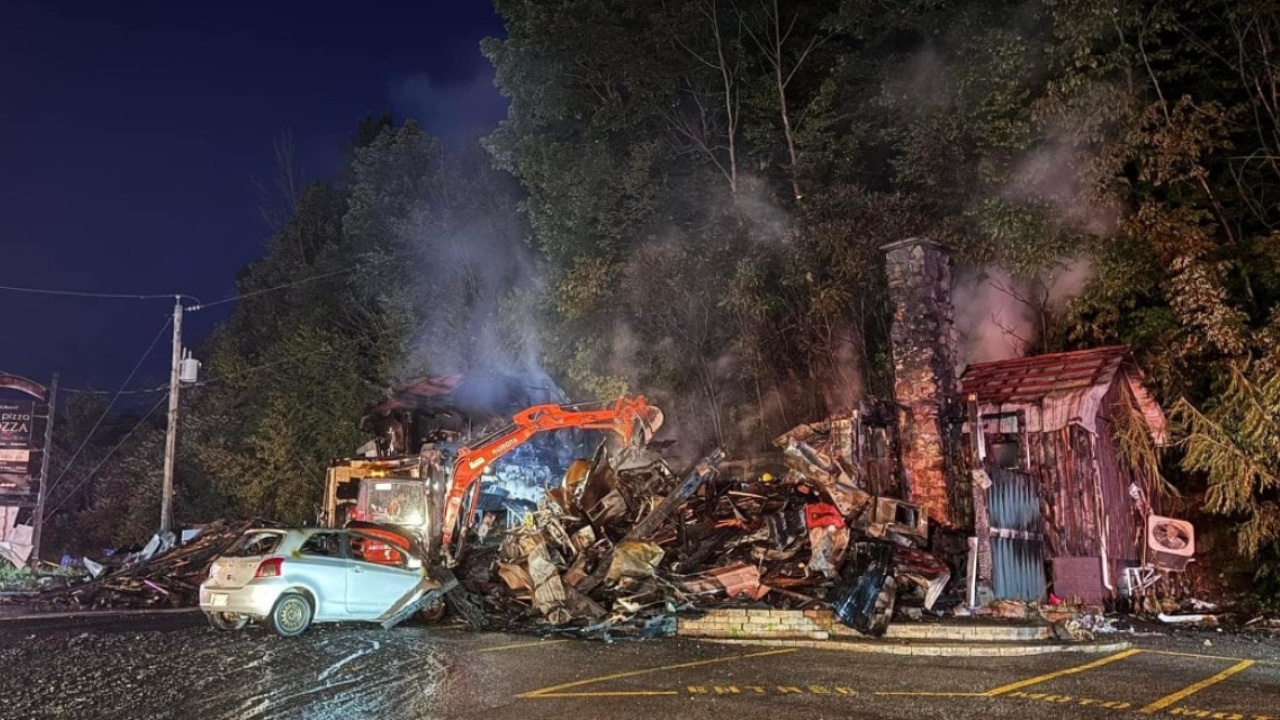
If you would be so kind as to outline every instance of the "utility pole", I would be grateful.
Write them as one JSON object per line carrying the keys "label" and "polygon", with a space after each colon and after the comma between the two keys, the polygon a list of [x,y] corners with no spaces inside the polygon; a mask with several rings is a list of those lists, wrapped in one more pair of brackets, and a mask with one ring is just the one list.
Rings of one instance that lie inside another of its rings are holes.
{"label": "utility pole", "polygon": [[183,314],[183,307],[181,303],[181,296],[176,296],[174,309],[171,371],[165,449],[160,532],[170,531],[172,523],[173,484],[178,416],[180,380],[180,367],[182,359],[182,341],[181,330]]}
{"label": "utility pole", "polygon": [[40,470],[40,476],[36,510],[34,517],[32,541],[33,548],[30,558],[30,565],[32,569],[38,569],[42,539],[48,478],[48,473],[53,447],[52,441],[54,420],[57,400],[58,375],[55,371],[52,376],[52,381],[46,396],[47,404],[45,432]]}

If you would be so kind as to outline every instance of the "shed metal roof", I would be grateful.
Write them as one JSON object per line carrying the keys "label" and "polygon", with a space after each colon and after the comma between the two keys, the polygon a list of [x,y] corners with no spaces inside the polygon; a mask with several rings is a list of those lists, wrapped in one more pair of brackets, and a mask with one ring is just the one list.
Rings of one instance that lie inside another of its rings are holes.
{"label": "shed metal roof", "polygon": [[1156,440],[1163,443],[1165,435],[1165,418],[1162,410],[1143,384],[1143,377],[1129,347],[1120,345],[973,364],[966,368],[961,378],[961,390],[967,396],[975,396],[981,406],[1003,408],[1011,406],[1035,406],[1041,411],[1043,430],[1057,429],[1071,422],[1077,422],[1094,432],[1102,399],[1117,376],[1127,384]]}

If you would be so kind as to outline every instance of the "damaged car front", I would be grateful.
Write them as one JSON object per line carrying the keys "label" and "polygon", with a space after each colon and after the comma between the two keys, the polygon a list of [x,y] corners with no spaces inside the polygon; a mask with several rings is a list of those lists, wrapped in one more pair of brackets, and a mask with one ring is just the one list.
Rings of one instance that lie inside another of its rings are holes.
{"label": "damaged car front", "polygon": [[434,605],[442,591],[440,583],[431,578],[415,542],[392,529],[370,526],[361,530],[308,528],[248,530],[211,568],[200,588],[200,605],[213,627],[223,630],[241,629],[251,621],[264,623],[280,636],[298,636],[315,622],[374,621],[389,627],[424,607]]}

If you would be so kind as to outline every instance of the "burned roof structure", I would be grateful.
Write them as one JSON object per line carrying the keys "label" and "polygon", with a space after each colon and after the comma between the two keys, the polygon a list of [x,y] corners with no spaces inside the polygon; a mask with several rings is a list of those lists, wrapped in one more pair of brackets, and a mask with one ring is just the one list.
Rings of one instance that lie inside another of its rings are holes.
{"label": "burned roof structure", "polygon": [[375,436],[379,456],[416,454],[423,443],[482,433],[494,423],[505,423],[512,414],[531,405],[567,402],[564,393],[541,370],[524,373],[486,372],[482,373],[435,375],[419,378],[388,390],[387,399],[370,408],[360,421],[360,427]]}
{"label": "burned roof structure", "polygon": [[1165,416],[1143,383],[1143,375],[1128,347],[1113,346],[969,365],[960,378],[961,392],[968,404],[965,430],[974,496],[975,524],[979,541],[979,581],[992,587],[995,596],[1037,601],[1045,596],[1044,560],[1052,563],[1054,594],[1094,601],[1116,596],[1125,568],[1140,565],[1143,559],[1143,526],[1157,496],[1151,479],[1132,463],[1121,440],[1122,428],[1139,428],[1157,445],[1165,441]]}

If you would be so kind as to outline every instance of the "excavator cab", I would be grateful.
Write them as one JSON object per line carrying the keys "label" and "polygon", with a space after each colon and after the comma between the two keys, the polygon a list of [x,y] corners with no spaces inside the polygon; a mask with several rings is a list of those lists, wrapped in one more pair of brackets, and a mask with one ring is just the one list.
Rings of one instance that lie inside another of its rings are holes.
{"label": "excavator cab", "polygon": [[426,504],[427,499],[423,493],[424,485],[421,481],[413,479],[384,478],[386,479],[372,479],[361,484],[360,497],[356,507],[368,515],[358,519],[381,524],[389,524],[416,528],[422,526],[427,519]]}

